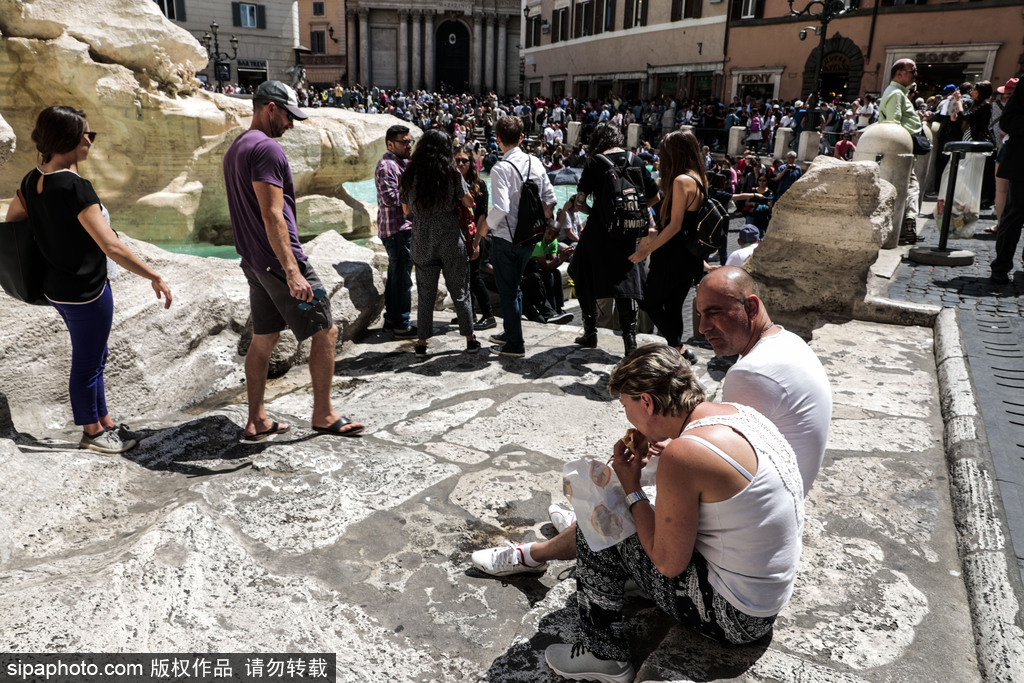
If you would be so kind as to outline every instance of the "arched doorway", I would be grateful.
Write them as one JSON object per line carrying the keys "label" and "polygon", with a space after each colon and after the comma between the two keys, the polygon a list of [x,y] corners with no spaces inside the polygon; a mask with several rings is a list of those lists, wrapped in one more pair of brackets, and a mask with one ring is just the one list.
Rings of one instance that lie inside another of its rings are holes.
{"label": "arched doorway", "polygon": [[[825,101],[835,100],[849,102],[861,95],[861,85],[864,73],[864,59],[860,48],[851,40],[836,33],[824,43],[824,60],[822,64],[822,96]],[[803,83],[801,98],[805,97],[813,91],[815,86],[815,76],[820,52],[815,48],[810,54],[805,62]]]}
{"label": "arched doorway", "polygon": [[469,90],[470,67],[470,36],[468,28],[460,21],[448,20],[438,26],[435,36],[435,71],[438,90],[465,92]]}

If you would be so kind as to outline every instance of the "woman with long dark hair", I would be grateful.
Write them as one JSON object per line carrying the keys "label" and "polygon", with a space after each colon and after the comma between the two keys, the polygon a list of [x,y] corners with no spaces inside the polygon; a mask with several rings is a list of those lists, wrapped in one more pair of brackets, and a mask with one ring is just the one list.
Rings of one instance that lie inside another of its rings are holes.
{"label": "woman with long dark hair", "polygon": [[666,136],[659,145],[660,173],[659,182],[664,196],[659,218],[660,229],[656,233],[641,240],[634,254],[629,257],[632,262],[639,263],[650,257],[649,271],[644,299],[644,308],[668,344],[678,350],[691,363],[696,363],[696,356],[682,345],[683,321],[682,306],[691,285],[703,275],[704,261],[691,254],[684,244],[683,234],[692,227],[707,190],[707,177],[697,138],[691,131],[675,131]]}
{"label": "woman with long dark hair", "polygon": [[150,280],[157,299],[164,298],[166,309],[172,303],[171,291],[160,275],[142,261],[118,238],[105,217],[98,197],[89,181],[77,175],[78,164],[85,161],[98,134],[90,129],[84,112],[67,106],[51,106],[39,113],[31,138],[41,156],[41,164],[27,174],[21,184],[22,201],[14,200],[8,210],[7,221],[29,220],[44,262],[44,294],[64,320],[71,336],[72,359],[69,383],[69,395],[75,423],[84,429],[79,447],[109,454],[123,453],[136,445],[135,437],[123,425],[118,426],[107,410],[103,375],[108,354],[107,343],[112,325],[113,299],[108,279],[107,257],[131,272]]}
{"label": "woman with long dark hair", "polygon": [[[485,218],[488,212],[489,196],[487,186],[479,175],[478,160],[474,143],[468,143],[455,153],[455,163],[467,185],[469,193],[475,203],[474,212],[474,220],[478,224]],[[496,327],[496,322],[493,317],[490,294],[484,283],[482,269],[487,260],[490,238],[485,236],[480,243],[480,257],[470,260],[470,289],[475,302],[475,312],[481,316],[474,324],[474,330],[486,330]]]}
{"label": "woman with long dark hair", "polygon": [[[468,281],[469,259],[455,203],[460,202],[467,208],[472,207],[473,201],[465,181],[455,165],[451,138],[443,130],[427,130],[418,142],[402,177],[399,190],[404,213],[413,215],[411,257],[417,269],[417,289],[418,299],[417,316],[419,335],[415,348],[416,357],[425,358],[427,354],[427,340],[433,333],[433,314],[439,276],[443,272],[446,285],[455,305],[460,332],[466,339],[466,353],[474,353],[481,347],[473,332],[473,315]],[[478,257],[478,249],[472,257]]]}
{"label": "woman with long dark hair", "polygon": [[[644,298],[640,263],[629,260],[636,248],[636,238],[619,236],[609,231],[613,218],[612,197],[607,190],[606,179],[609,165],[597,156],[602,155],[618,168],[627,163],[642,169],[647,205],[652,206],[658,200],[658,188],[642,160],[622,149],[623,137],[618,127],[606,122],[597,125],[591,135],[587,153],[588,157],[579,181],[576,203],[579,210],[589,214],[586,229],[582,232],[569,269],[578,297],[583,325],[583,334],[575,339],[575,343],[593,349],[597,344],[597,298],[614,298],[626,353],[636,347],[637,300]],[[593,196],[592,207],[586,204],[587,196]]]}

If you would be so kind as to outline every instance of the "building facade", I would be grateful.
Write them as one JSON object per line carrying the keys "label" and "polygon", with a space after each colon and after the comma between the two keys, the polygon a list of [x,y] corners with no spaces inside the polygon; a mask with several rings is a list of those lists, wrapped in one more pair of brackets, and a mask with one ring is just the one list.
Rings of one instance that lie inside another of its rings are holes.
{"label": "building facade", "polygon": [[347,18],[347,0],[299,0],[299,37],[303,47],[309,50],[303,50],[300,59],[305,72],[306,82],[311,86],[323,88],[341,84],[351,84],[348,62],[349,24]]}
{"label": "building facade", "polygon": [[566,94],[586,99],[612,95],[626,99],[649,98],[661,95],[669,97],[706,97],[721,94],[725,68],[725,42],[728,2],[721,0],[525,0],[527,13],[523,59],[526,94],[556,97]]}
{"label": "building facade", "polygon": [[[293,84],[296,77],[297,48],[300,44],[298,32],[298,0],[263,0],[259,2],[230,2],[214,0],[154,0],[165,15],[188,31],[201,42],[209,35],[210,64],[196,75],[206,83],[238,84],[244,86],[254,86],[268,79],[276,79]],[[216,41],[221,57],[215,57],[214,26],[216,23]],[[237,53],[232,46],[232,37],[237,38]]]}
{"label": "building facade", "polygon": [[519,59],[522,6],[520,0],[440,0],[411,3],[407,0],[348,0],[346,11],[346,63],[347,83],[403,90],[421,89],[466,92],[495,92],[501,95],[519,93]]}
{"label": "building facade", "polygon": [[[999,86],[1024,68],[1024,2],[1014,0],[842,0],[847,10],[828,24],[821,51],[821,22],[807,16],[792,17],[788,0],[730,0],[725,97],[751,95],[791,100],[805,99],[814,90],[820,58],[823,100],[849,101],[867,93],[879,94],[889,84],[891,64],[904,57],[916,60],[918,93],[926,97],[941,91],[944,85],[989,80]],[[796,0],[792,6],[798,11],[809,5],[807,0]]]}

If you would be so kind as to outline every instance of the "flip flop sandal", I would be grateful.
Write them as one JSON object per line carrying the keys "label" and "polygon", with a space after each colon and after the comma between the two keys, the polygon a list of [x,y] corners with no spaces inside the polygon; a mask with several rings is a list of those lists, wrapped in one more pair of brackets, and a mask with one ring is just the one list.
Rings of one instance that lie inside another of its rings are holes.
{"label": "flip flop sandal", "polygon": [[353,422],[346,417],[342,416],[337,421],[326,427],[321,427],[313,426],[312,429],[316,432],[323,434],[347,437],[353,437],[359,435],[366,427],[359,427],[351,430],[341,431],[341,428]]}
{"label": "flip flop sandal", "polygon": [[243,436],[243,440],[249,442],[256,442],[261,441],[273,435],[287,432],[290,430],[290,426],[281,427],[277,421],[274,421],[269,429],[255,434],[251,436]]}

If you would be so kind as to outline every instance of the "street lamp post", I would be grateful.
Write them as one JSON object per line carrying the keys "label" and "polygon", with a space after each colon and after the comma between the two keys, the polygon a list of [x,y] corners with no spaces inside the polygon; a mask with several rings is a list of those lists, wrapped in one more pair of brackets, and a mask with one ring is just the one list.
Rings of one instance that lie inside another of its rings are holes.
{"label": "street lamp post", "polygon": [[[814,28],[814,33],[819,36],[819,52],[815,75],[815,83],[814,90],[811,94],[815,100],[813,110],[808,103],[807,112],[809,126],[804,129],[817,129],[820,112],[823,61],[827,30],[829,22],[846,12],[848,8],[843,0],[812,0],[801,10],[795,10],[794,5],[794,0],[788,0],[791,16],[798,17],[806,17],[820,22],[820,27]],[[805,40],[809,26],[799,32],[799,40]]]}
{"label": "street lamp post", "polygon": [[210,32],[205,32],[202,41],[210,59],[214,60],[214,73],[218,86],[218,91],[223,91],[223,82],[230,79],[230,61],[236,61],[239,39],[233,34],[230,39],[232,53],[221,52],[219,46],[219,24],[215,21],[210,24]]}

